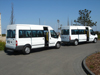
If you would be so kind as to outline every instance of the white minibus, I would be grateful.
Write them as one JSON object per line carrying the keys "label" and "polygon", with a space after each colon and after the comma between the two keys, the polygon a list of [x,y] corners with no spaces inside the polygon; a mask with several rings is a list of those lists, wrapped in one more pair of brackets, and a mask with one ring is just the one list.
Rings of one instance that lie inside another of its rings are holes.
{"label": "white minibus", "polygon": [[79,42],[86,42],[84,41],[88,42],[92,41],[96,43],[97,42],[97,38],[98,38],[97,34],[95,34],[92,28],[88,26],[65,26],[61,28],[61,39],[63,43],[74,43],[74,45],[78,45]]}
{"label": "white minibus", "polygon": [[24,52],[22,53],[29,54],[31,51],[31,49],[36,48],[44,47],[48,47],[55,46],[56,48],[60,48],[61,44],[61,40],[60,36],[57,35],[55,31],[54,31],[52,27],[45,25],[39,25],[23,24],[12,24],[14,25],[9,25],[7,26],[6,37],[6,42],[5,51],[7,51],[9,49],[15,51],[21,50]]}

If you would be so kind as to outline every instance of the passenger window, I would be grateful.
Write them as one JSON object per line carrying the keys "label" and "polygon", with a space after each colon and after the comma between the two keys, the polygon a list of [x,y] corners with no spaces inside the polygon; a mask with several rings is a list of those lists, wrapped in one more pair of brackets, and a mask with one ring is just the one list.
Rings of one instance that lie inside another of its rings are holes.
{"label": "passenger window", "polygon": [[41,30],[37,30],[37,37],[43,37],[43,31]]}
{"label": "passenger window", "polygon": [[71,30],[71,34],[73,35],[78,34],[78,30]]}
{"label": "passenger window", "polygon": [[36,30],[32,30],[32,37],[37,37],[37,31]]}
{"label": "passenger window", "polygon": [[79,34],[85,34],[85,30],[78,30]]}
{"label": "passenger window", "polygon": [[58,37],[55,31],[54,30],[50,30],[51,36],[51,37],[55,38],[59,38]]}
{"label": "passenger window", "polygon": [[31,37],[31,31],[29,30],[25,30],[25,37]]}
{"label": "passenger window", "polygon": [[31,30],[19,30],[19,38],[26,38],[31,37]]}
{"label": "passenger window", "polygon": [[23,38],[24,36],[23,31],[21,30],[19,30],[19,38]]}

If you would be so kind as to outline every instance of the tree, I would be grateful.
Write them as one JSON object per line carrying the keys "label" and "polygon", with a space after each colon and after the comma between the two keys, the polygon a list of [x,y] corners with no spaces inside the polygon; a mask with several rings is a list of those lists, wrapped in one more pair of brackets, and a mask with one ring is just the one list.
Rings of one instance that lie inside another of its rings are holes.
{"label": "tree", "polygon": [[96,26],[96,23],[98,22],[91,22],[93,21],[89,19],[91,18],[90,15],[91,11],[86,9],[82,10],[79,10],[79,15],[80,15],[77,20],[74,20],[74,21],[76,24],[79,23],[84,26]]}
{"label": "tree", "polygon": [[13,7],[13,2],[11,8],[12,8],[11,13],[11,19],[10,24],[14,24],[14,18]]}

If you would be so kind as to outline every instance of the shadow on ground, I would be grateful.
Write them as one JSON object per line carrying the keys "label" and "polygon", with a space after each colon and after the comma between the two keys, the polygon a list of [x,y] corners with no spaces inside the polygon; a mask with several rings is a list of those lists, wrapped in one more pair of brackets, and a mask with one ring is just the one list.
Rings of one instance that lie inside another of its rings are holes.
{"label": "shadow on ground", "polygon": [[[86,44],[92,44],[94,42],[80,42],[78,45],[78,46]],[[76,46],[73,44],[68,43],[64,44],[62,43],[62,46]]]}
{"label": "shadow on ground", "polygon": [[[33,49],[32,48],[31,53],[34,53],[44,51],[51,50],[55,50],[55,48],[54,47],[50,47],[48,48],[43,48]],[[22,51],[15,51],[7,50],[9,51],[5,52],[7,55],[24,55]],[[86,44],[92,44],[92,42],[81,42],[83,43],[79,43],[78,46]],[[67,46],[65,47],[70,46],[74,46],[74,44],[62,44],[62,46]]]}
{"label": "shadow on ground", "polygon": [[[32,49],[31,52],[32,53],[40,52],[50,50],[56,49],[54,47],[50,47],[48,48],[42,48]],[[7,50],[7,52],[4,52],[8,55],[24,55],[22,51],[17,51]]]}

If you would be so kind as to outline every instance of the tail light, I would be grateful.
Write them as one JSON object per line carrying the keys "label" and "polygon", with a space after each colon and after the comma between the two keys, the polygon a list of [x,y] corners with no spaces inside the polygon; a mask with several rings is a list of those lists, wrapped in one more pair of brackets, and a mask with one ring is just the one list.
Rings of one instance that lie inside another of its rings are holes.
{"label": "tail light", "polygon": [[71,36],[69,36],[69,40],[71,40]]}
{"label": "tail light", "polygon": [[18,46],[18,43],[16,39],[16,46]]}

